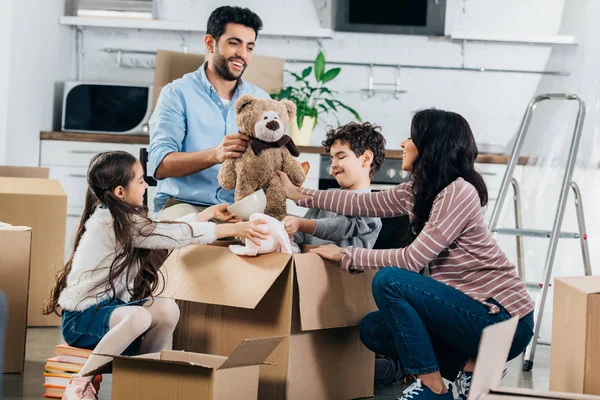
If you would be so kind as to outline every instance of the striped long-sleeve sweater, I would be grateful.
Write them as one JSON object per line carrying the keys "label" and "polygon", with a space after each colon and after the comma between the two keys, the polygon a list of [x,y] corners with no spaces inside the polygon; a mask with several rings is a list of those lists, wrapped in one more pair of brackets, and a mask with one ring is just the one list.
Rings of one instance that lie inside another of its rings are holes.
{"label": "striped long-sleeve sweater", "polygon": [[[428,266],[431,278],[455,288],[490,308],[490,314],[499,312],[498,307],[486,301],[492,298],[499,303],[513,316],[523,317],[533,310],[533,303],[516,271],[491,235],[484,222],[479,196],[474,186],[460,177],[441,191],[435,199],[427,222],[417,238],[409,246],[399,249],[375,250],[345,247],[341,265],[350,272],[394,266],[417,272]],[[303,188],[301,193],[311,196],[297,202],[299,206],[320,208],[351,216],[390,217],[408,214],[412,220],[414,200],[411,180],[387,191],[368,194],[359,194],[348,191],[320,191]]]}

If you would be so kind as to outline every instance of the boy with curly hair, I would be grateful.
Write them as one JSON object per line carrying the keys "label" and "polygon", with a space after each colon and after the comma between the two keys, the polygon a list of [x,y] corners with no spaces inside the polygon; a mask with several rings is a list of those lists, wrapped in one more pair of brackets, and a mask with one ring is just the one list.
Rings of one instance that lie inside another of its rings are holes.
{"label": "boy with curly hair", "polygon": [[[380,127],[367,123],[351,123],[329,130],[326,138],[322,143],[331,157],[331,174],[343,190],[351,190],[359,192],[370,192],[371,179],[380,168],[385,158],[385,139],[380,131]],[[294,241],[299,244],[320,246],[333,243],[341,247],[351,246],[365,248],[373,248],[382,226],[380,218],[360,217],[350,217],[319,209],[310,209],[303,218],[292,216],[286,217],[283,221],[287,232],[294,237]]]}

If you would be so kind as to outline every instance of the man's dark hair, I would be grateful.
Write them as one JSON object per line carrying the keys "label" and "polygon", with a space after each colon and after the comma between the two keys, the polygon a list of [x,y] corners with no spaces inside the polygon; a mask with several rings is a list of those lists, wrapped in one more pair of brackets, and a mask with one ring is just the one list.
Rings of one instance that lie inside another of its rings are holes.
{"label": "man's dark hair", "polygon": [[347,144],[357,157],[360,157],[366,150],[370,150],[373,154],[373,160],[371,166],[371,177],[380,170],[385,158],[385,147],[386,141],[380,130],[381,128],[368,122],[360,123],[351,122],[345,125],[335,128],[330,129],[327,133],[326,139],[322,143],[328,153],[333,144],[337,141]]}
{"label": "man's dark hair", "polygon": [[217,42],[221,36],[225,31],[227,23],[234,23],[243,25],[252,28],[258,37],[258,32],[262,27],[262,22],[259,16],[249,9],[236,6],[223,6],[214,10],[209,17],[207,27],[207,33],[214,37]]}

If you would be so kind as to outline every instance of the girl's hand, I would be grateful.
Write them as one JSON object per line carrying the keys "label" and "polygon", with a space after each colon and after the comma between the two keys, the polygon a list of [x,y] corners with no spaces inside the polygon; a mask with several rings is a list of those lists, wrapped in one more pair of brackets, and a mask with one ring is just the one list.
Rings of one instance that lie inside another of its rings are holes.
{"label": "girl's hand", "polygon": [[226,203],[223,203],[209,207],[202,211],[196,214],[196,219],[201,222],[209,221],[214,219],[223,222],[240,222],[234,214],[230,214],[227,209],[230,205]]}
{"label": "girl's hand", "polygon": [[332,244],[318,247],[309,250],[309,253],[314,253],[320,255],[322,258],[336,262],[341,262],[343,255],[343,249],[339,246]]}
{"label": "girl's hand", "polygon": [[288,175],[281,171],[277,171],[281,180],[284,190],[286,197],[294,201],[300,200],[301,199],[309,197],[302,194],[297,186],[294,185],[289,178]]}
{"label": "girl's hand", "polygon": [[263,243],[260,242],[269,238],[269,232],[266,226],[267,221],[260,219],[258,219],[253,221],[236,223],[237,224],[232,225],[233,231],[232,236],[241,237],[251,241],[256,245],[259,246]]}

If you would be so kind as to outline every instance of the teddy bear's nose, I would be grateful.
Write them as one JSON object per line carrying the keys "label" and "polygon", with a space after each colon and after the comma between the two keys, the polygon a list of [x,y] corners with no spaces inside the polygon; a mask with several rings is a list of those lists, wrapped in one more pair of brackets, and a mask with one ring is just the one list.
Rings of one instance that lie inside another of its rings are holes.
{"label": "teddy bear's nose", "polygon": [[270,130],[275,131],[279,129],[279,123],[275,120],[271,120],[266,124],[266,128],[267,128]]}

